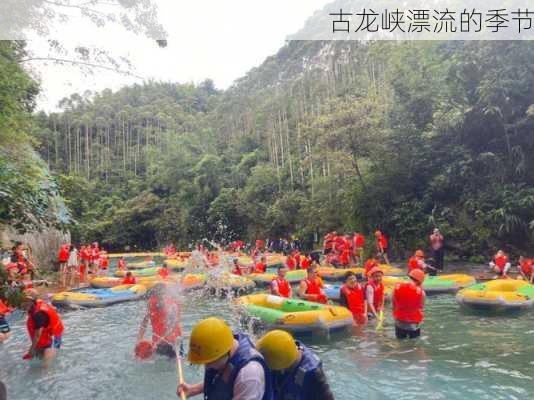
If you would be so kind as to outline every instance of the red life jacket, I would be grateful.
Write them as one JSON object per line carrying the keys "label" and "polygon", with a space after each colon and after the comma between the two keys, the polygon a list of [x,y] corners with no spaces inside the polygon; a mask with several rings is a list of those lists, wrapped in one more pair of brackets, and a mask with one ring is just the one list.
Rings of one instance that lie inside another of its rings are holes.
{"label": "red life jacket", "polygon": [[501,272],[504,272],[505,267],[508,262],[508,258],[505,254],[504,256],[499,256],[495,257],[495,265],[498,267]]}
{"label": "red life jacket", "polygon": [[242,276],[242,272],[240,267],[239,266],[235,266],[232,272],[232,274]]}
{"label": "red life jacket", "polygon": [[158,275],[163,278],[167,278],[169,275],[169,270],[165,268],[161,268],[158,272]]}
{"label": "red life jacket", "polygon": [[295,261],[295,260],[292,256],[288,256],[286,262],[286,264],[289,270],[294,270],[296,266]]}
{"label": "red life jacket", "polygon": [[127,285],[132,285],[137,283],[137,281],[135,277],[133,276],[129,276],[131,277],[125,277],[122,282],[122,284]]}
{"label": "red life jacket", "polygon": [[401,283],[396,285],[393,294],[393,315],[396,320],[411,323],[421,323],[424,318],[424,293],[423,289],[410,282],[406,283]]}
{"label": "red life jacket", "polygon": [[34,315],[39,312],[45,312],[49,318],[48,326],[42,329],[41,335],[36,345],[36,348],[44,348],[48,347],[52,344],[54,337],[61,336],[63,332],[64,328],[63,324],[59,315],[54,307],[46,303],[41,300],[37,300],[33,308],[28,313],[27,324],[26,324],[28,333],[32,341],[35,336],[36,330],[33,318]]}
{"label": "red life jacket", "polygon": [[118,269],[120,270],[124,270],[126,269],[126,265],[125,260],[121,259],[118,262]]}
{"label": "red life jacket", "polygon": [[90,252],[90,257],[91,261],[95,262],[99,259],[100,255],[100,250],[97,248],[92,248]]}
{"label": "red life jacket", "polygon": [[408,271],[411,271],[415,269],[419,269],[423,270],[423,268],[422,268],[418,258],[414,256],[410,258],[408,262]]}
{"label": "red life jacket", "polygon": [[256,264],[255,268],[255,272],[260,273],[265,273],[266,269],[266,265],[264,263],[260,262]]}
{"label": "red life jacket", "polygon": [[365,295],[364,288],[358,283],[354,288],[350,288],[346,285],[342,285],[341,291],[347,299],[347,304],[348,308],[352,313],[355,318],[359,318],[364,314],[365,308]]}
{"label": "red life jacket", "polygon": [[371,258],[373,259],[368,259],[365,264],[365,274],[367,275],[373,268],[378,266],[378,264],[375,259]]}
{"label": "red life jacket", "polygon": [[177,337],[181,335],[181,329],[180,322],[178,319],[178,315],[180,307],[178,302],[174,299],[170,298],[166,298],[162,300],[156,296],[152,296],[149,300],[149,308],[152,327],[153,338],[152,339],[154,344],[164,341],[172,345],[176,342]]}
{"label": "red life jacket", "polygon": [[335,239],[335,245],[336,251],[340,252],[344,250],[346,245],[345,238],[341,236],[337,236]]}
{"label": "red life jacket", "polygon": [[64,246],[61,246],[58,256],[58,260],[60,263],[64,263],[68,261],[69,255],[69,250],[66,245],[62,245]]}
{"label": "red life jacket", "polygon": [[300,268],[302,258],[300,254],[296,253],[298,254],[295,254],[294,258],[296,266],[296,268]]}
{"label": "red life jacket", "polygon": [[532,274],[534,260],[530,259],[524,259],[521,263],[521,265],[520,265],[522,273],[528,277]]}
{"label": "red life jacket", "polygon": [[[290,286],[287,280],[278,277],[272,281],[276,282],[278,287],[278,291],[280,296],[285,298],[289,298],[290,292]],[[274,291],[272,285],[271,288],[271,293],[274,294]]]}
{"label": "red life jacket", "polygon": [[315,281],[311,281],[308,279],[306,279],[305,282],[307,286],[306,294],[315,295],[319,295],[319,298],[315,301],[321,303],[326,304],[328,299],[327,298],[322,291],[321,286],[317,279]]}
{"label": "red life jacket", "polygon": [[380,235],[378,238],[377,242],[378,246],[382,248],[384,251],[386,250],[388,246],[388,243],[387,239],[384,235]]}
{"label": "red life jacket", "polygon": [[5,316],[11,312],[11,310],[0,298],[0,316]]}
{"label": "red life jacket", "polygon": [[348,249],[345,249],[341,254],[339,258],[340,263],[345,266],[348,266],[350,263],[350,253]]}
{"label": "red life jacket", "polygon": [[384,287],[383,283],[378,284],[372,280],[369,280],[366,286],[372,286],[374,295],[373,300],[373,305],[376,311],[382,308],[384,303]]}
{"label": "red life jacket", "polygon": [[82,260],[90,260],[91,256],[90,255],[90,250],[86,248],[82,248],[80,252],[80,256]]}
{"label": "red life jacket", "polygon": [[363,235],[359,234],[358,234],[354,236],[353,240],[353,244],[355,248],[363,248],[365,245],[365,238]]}
{"label": "red life jacket", "polygon": [[100,258],[99,265],[102,269],[107,269],[109,266],[109,259],[107,258]]}
{"label": "red life jacket", "polygon": [[301,269],[308,269],[311,263],[310,259],[307,257],[303,257],[301,263]]}

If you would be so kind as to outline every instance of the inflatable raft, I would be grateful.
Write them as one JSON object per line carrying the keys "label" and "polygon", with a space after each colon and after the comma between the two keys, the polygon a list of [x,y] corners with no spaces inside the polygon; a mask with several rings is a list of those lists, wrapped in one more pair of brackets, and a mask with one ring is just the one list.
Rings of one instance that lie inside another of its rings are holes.
{"label": "inflatable raft", "polygon": [[186,267],[188,265],[188,261],[187,260],[173,259],[164,259],[163,264],[167,265],[171,270],[176,271],[183,271]]}
{"label": "inflatable raft", "polygon": [[[264,273],[265,274],[254,273],[247,276],[257,284],[257,285],[262,286],[266,286],[270,284],[277,276],[276,274]],[[285,278],[290,284],[297,283],[307,278],[307,274],[306,270],[295,270],[291,271],[288,271]]]}
{"label": "inflatable raft", "polygon": [[96,289],[92,288],[66,292],[61,292],[54,294],[51,298],[52,304],[59,306],[76,307],[104,307],[123,302],[138,300],[144,296],[147,290],[145,286],[137,284],[138,285],[122,285],[111,288]]}
{"label": "inflatable raft", "polygon": [[249,293],[254,289],[256,285],[254,281],[246,277],[228,273],[223,273],[225,274],[210,276],[207,280],[206,285],[210,293],[214,295],[219,295],[223,296],[228,294],[229,291],[236,295],[241,295]]}
{"label": "inflatable raft", "polygon": [[108,254],[108,258],[118,258],[122,257],[127,258],[132,258],[153,257],[163,257],[165,253],[157,252],[147,252],[143,253],[114,253]]}
{"label": "inflatable raft", "polygon": [[203,274],[187,274],[182,276],[178,280],[178,282],[184,290],[188,291],[203,288],[206,283],[206,276]]}
{"label": "inflatable raft", "polygon": [[156,267],[156,263],[153,261],[141,261],[143,262],[129,263],[127,265],[128,270],[139,270]]}
{"label": "inflatable raft", "polygon": [[342,286],[341,284],[328,284],[324,285],[323,290],[325,294],[330,300],[339,301],[340,297],[340,290]]}
{"label": "inflatable raft", "polygon": [[242,297],[237,301],[243,308],[246,318],[250,318],[259,322],[259,324],[268,329],[281,329],[295,333],[302,333],[320,331],[333,331],[345,328],[352,325],[353,321],[353,317],[349,310],[344,307],[314,303],[306,301],[289,299],[266,294],[257,294]]}
{"label": "inflatable raft", "polygon": [[[158,275],[147,277],[137,277],[137,283],[144,286],[148,289],[150,289],[159,283],[170,284],[182,284],[185,290],[191,290],[202,287],[204,286],[206,279],[203,274],[190,274],[183,276],[170,276],[166,278],[163,278]],[[90,280],[90,285],[94,288],[110,288],[122,285],[123,278],[115,277],[97,277]]]}
{"label": "inflatable raft", "polygon": [[[466,274],[445,274],[447,275],[431,276],[427,276],[423,284],[423,288],[427,294],[455,293],[462,288],[475,284],[476,282],[475,278]],[[395,284],[402,282],[409,281],[409,277],[395,277],[385,276],[383,279],[384,286],[388,289],[387,292],[391,292]]]}
{"label": "inflatable raft", "polygon": [[[319,276],[323,279],[330,281],[342,281],[348,271],[357,274],[365,275],[365,268],[349,268],[345,269],[330,267],[319,267],[317,271]],[[386,276],[393,276],[402,275],[405,273],[402,269],[383,264],[380,267]]]}
{"label": "inflatable raft", "polygon": [[[160,267],[153,267],[151,268],[147,268],[136,270],[131,271],[133,276],[138,277],[146,277],[153,276],[157,275],[160,269]],[[126,275],[127,271],[118,270],[113,274],[117,277],[123,277]]]}
{"label": "inflatable raft", "polygon": [[534,304],[534,285],[522,280],[506,279],[498,279],[474,285],[457,292],[456,300],[460,305],[475,309],[483,309],[495,311],[515,311],[532,308]]}

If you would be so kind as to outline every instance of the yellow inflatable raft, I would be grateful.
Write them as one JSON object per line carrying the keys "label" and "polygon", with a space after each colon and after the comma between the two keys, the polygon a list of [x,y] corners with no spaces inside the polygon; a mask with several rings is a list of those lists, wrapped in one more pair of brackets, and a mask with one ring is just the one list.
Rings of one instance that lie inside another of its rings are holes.
{"label": "yellow inflatable raft", "polygon": [[[187,274],[183,276],[177,275],[172,275],[166,278],[163,278],[157,275],[148,277],[140,277],[136,278],[138,284],[145,286],[148,289],[150,289],[159,283],[170,284],[170,285],[179,284],[186,290],[191,290],[203,287],[206,282],[206,278],[204,274]],[[111,288],[122,285],[123,278],[113,277],[97,277],[90,280],[91,287],[96,288]]]}
{"label": "yellow inflatable raft", "polygon": [[110,258],[118,258],[122,257],[127,258],[131,258],[152,257],[160,257],[164,256],[164,253],[158,252],[146,252],[144,253],[114,253],[108,254],[109,259]]}
{"label": "yellow inflatable raft", "polygon": [[[136,270],[131,271],[133,276],[138,277],[146,277],[158,275],[159,272],[161,268],[157,267],[150,267],[152,268],[147,268]],[[118,270],[113,274],[117,277],[124,277],[128,271]]]}
{"label": "yellow inflatable raft", "polygon": [[164,259],[163,264],[167,265],[171,270],[176,271],[183,271],[186,267],[188,264],[188,260],[172,259],[168,258],[170,259]]}
{"label": "yellow inflatable raft", "polygon": [[59,306],[80,307],[104,307],[123,302],[138,300],[144,296],[147,290],[145,286],[139,285],[122,285],[111,288],[95,289],[90,288],[67,292],[60,292],[53,295],[51,299],[52,303]]}
{"label": "yellow inflatable raft", "polygon": [[[257,284],[257,285],[261,285],[266,286],[271,284],[271,283],[277,276],[276,274],[264,273],[265,274],[258,273],[254,273],[247,276]],[[291,284],[298,283],[306,278],[307,274],[306,270],[295,270],[291,271],[287,271],[285,279]]]}
{"label": "yellow inflatable raft", "polygon": [[466,288],[458,292],[456,298],[457,302],[463,306],[475,309],[484,309],[496,311],[508,311],[532,308],[534,304],[534,285],[522,280],[506,279],[498,279],[474,285]]}
{"label": "yellow inflatable raft", "polygon": [[294,299],[288,299],[276,296],[265,294],[256,294],[239,298],[238,303],[243,307],[243,311],[247,317],[257,321],[268,329],[282,329],[290,332],[299,333],[322,331],[332,331],[342,329],[352,325],[353,321],[353,316],[349,310],[340,306],[327,305]]}
{"label": "yellow inflatable raft", "polygon": [[139,270],[156,267],[156,263],[153,261],[142,261],[140,262],[132,263],[128,263],[127,266],[128,270]]}

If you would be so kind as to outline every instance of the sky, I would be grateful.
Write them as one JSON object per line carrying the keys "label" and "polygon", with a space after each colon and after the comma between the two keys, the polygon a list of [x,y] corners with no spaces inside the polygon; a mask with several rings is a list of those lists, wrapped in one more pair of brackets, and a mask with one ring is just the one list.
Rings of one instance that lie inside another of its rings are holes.
{"label": "sky", "polygon": [[[42,92],[38,100],[38,109],[53,111],[61,99],[75,92],[82,93],[87,90],[98,91],[108,88],[116,90],[123,86],[149,79],[184,83],[189,82],[198,83],[210,77],[218,89],[225,89],[252,68],[259,65],[270,55],[274,54],[282,47],[287,36],[299,30],[314,12],[324,7],[328,0],[211,0],[195,1],[173,0],[154,0],[159,6],[159,19],[168,33],[168,46],[160,49],[154,41],[128,32],[120,26],[107,24],[104,28],[99,28],[76,14],[71,15],[68,23],[55,25],[51,35],[59,38],[66,49],[90,44],[107,50],[116,57],[125,56],[133,63],[138,78],[96,69],[90,74],[84,73],[78,67],[57,65],[34,60],[26,64],[41,81]],[[45,56],[49,53],[45,38],[30,35],[28,47],[34,57]]]}

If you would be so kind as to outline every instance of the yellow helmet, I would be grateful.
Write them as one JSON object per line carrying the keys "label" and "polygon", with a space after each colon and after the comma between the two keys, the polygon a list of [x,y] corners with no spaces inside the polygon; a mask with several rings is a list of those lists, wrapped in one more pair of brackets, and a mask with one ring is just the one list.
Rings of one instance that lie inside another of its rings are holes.
{"label": "yellow helmet", "polygon": [[299,358],[299,351],[293,337],[287,332],[280,330],[273,330],[264,335],[256,344],[257,348],[263,355],[269,367],[273,370],[282,370],[287,369],[293,365]]}
{"label": "yellow helmet", "polygon": [[191,335],[189,347],[188,360],[193,364],[208,364],[222,357],[231,351],[234,342],[234,338],[231,328],[221,319],[212,317],[201,321],[193,328]]}

